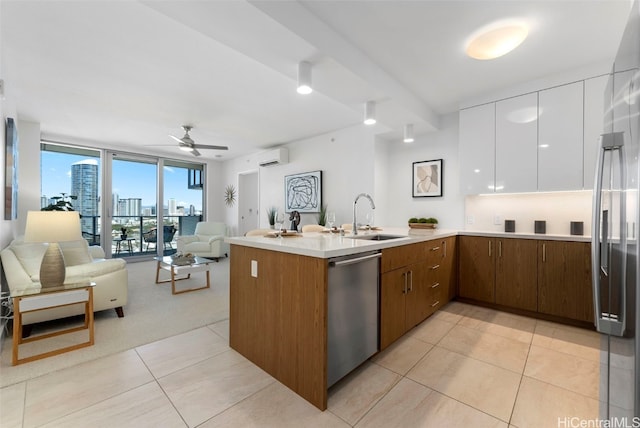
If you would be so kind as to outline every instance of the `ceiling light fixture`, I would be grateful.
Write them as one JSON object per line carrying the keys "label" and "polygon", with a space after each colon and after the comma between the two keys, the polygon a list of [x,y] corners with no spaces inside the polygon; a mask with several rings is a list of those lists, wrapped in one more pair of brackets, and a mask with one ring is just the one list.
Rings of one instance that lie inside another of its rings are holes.
{"label": "ceiling light fixture", "polygon": [[304,95],[309,94],[313,92],[312,85],[312,75],[311,64],[306,61],[301,61],[298,66],[298,83],[297,92]]}
{"label": "ceiling light fixture", "polygon": [[365,103],[365,107],[364,124],[367,125],[372,125],[376,123],[375,113],[375,109],[376,105],[374,101],[369,101]]}
{"label": "ceiling light fixture", "polygon": [[413,125],[414,124],[406,124],[404,128],[404,137],[403,141],[406,143],[410,143],[414,142]]}
{"label": "ceiling light fixture", "polygon": [[490,24],[478,30],[467,39],[465,51],[471,58],[482,60],[494,59],[502,56],[510,52],[517,47],[524,41],[528,34],[528,27],[524,23],[511,20],[507,21],[501,21]]}

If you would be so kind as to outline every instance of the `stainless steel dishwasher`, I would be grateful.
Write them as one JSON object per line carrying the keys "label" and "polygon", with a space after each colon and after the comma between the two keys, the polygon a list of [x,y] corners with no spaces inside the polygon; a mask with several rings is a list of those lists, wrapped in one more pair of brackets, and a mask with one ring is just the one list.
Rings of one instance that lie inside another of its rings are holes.
{"label": "stainless steel dishwasher", "polygon": [[378,351],[379,347],[378,341],[379,281],[379,268],[381,252],[375,251],[329,259],[328,280],[328,330],[327,335],[328,351],[327,385],[331,386]]}

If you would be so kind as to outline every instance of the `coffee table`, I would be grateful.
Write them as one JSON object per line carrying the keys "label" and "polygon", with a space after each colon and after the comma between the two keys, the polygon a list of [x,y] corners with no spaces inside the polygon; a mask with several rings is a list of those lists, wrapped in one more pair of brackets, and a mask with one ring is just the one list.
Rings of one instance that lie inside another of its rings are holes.
{"label": "coffee table", "polygon": [[[94,282],[87,281],[65,284],[59,287],[42,287],[38,284],[19,290],[12,291],[11,296],[13,303],[14,322],[13,331],[12,366],[56,355],[85,347],[92,346],[94,341],[93,292]],[[26,338],[22,338],[22,316],[26,313],[69,305],[83,302],[85,306],[85,320],[83,326],[69,328],[46,334]],[[18,345],[86,329],[89,330],[89,339],[83,343],[72,345],[20,359]]]}
{"label": "coffee table", "polygon": [[[196,256],[192,264],[175,264],[173,260],[169,255],[164,257],[153,257],[157,261],[156,284],[171,282],[172,286],[172,294],[179,294],[203,289],[210,288],[210,279],[209,264],[215,262],[212,260]],[[178,281],[188,279],[191,277],[191,273],[195,273],[197,272],[206,272],[206,285],[199,287],[192,288],[176,291],[175,283]],[[171,278],[164,280],[159,280],[160,270],[162,269],[170,272]],[[180,274],[187,276],[178,277]]]}

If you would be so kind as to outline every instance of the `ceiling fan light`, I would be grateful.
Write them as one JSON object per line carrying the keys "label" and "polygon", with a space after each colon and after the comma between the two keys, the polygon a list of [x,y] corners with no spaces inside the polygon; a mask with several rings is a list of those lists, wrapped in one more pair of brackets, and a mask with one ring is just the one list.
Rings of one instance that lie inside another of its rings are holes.
{"label": "ceiling fan light", "polygon": [[365,103],[365,109],[364,124],[367,125],[372,125],[376,123],[375,113],[375,109],[376,105],[374,101],[369,101]]}
{"label": "ceiling fan light", "polygon": [[187,151],[187,152],[191,152],[195,149],[194,148],[188,145],[184,144],[180,144],[180,150]]}
{"label": "ceiling fan light", "polygon": [[312,83],[312,74],[311,65],[308,61],[303,61],[298,64],[298,81],[297,92],[304,95],[309,94],[313,92]]}
{"label": "ceiling fan light", "polygon": [[502,21],[494,23],[482,28],[473,34],[468,40],[465,51],[468,56],[475,59],[483,60],[494,59],[502,56],[510,52],[520,45],[526,38],[528,34],[528,27],[523,23],[511,21]]}

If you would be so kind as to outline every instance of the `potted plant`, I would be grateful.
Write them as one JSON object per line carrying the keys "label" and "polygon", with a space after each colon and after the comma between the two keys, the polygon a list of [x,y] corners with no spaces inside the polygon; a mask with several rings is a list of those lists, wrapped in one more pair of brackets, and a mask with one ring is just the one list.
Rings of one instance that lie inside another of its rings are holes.
{"label": "potted plant", "polygon": [[321,206],[319,213],[318,220],[318,224],[322,226],[324,226],[326,225],[327,217],[327,205],[325,204]]}
{"label": "potted plant", "polygon": [[409,228],[422,228],[435,229],[438,223],[437,219],[432,217],[426,218],[419,218],[413,217],[408,220]]}
{"label": "potted plant", "polygon": [[127,228],[125,227],[121,227],[121,239],[124,240],[127,238]]}
{"label": "potted plant", "polygon": [[41,208],[41,211],[75,211],[72,202],[69,200],[77,200],[78,197],[74,195],[68,195],[65,193],[61,193],[61,196],[55,196],[51,198],[54,202],[50,203],[48,206]]}
{"label": "potted plant", "polygon": [[271,230],[275,228],[275,219],[277,211],[276,207],[272,206],[266,210],[267,212],[268,219]]}

